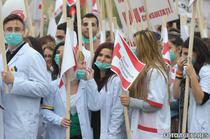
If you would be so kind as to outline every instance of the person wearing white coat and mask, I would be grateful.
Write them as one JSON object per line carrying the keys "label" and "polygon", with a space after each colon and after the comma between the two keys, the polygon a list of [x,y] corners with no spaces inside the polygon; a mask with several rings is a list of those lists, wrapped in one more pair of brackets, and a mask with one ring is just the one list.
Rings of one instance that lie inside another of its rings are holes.
{"label": "person wearing white coat and mask", "polygon": [[[84,80],[79,80],[84,76],[83,72],[81,75],[81,72],[83,68],[78,62],[77,64],[76,71],[76,75],[71,74],[71,76],[76,77],[71,79],[71,94],[70,101],[71,125],[69,119],[65,117],[66,113],[66,90],[64,85],[61,86],[60,78],[56,79],[57,80],[52,81],[50,95],[46,98],[44,99],[42,109],[43,107],[42,113],[43,117],[47,122],[47,139],[66,139],[66,129],[69,125],[70,127],[70,139],[92,139],[92,130],[90,126],[90,121],[89,112],[87,106],[86,95],[85,91],[86,83]],[[56,48],[54,51],[53,58],[54,59],[53,63],[55,71],[59,71],[56,73],[59,74],[60,68],[61,67],[64,44],[65,43],[60,43]]]}
{"label": "person wearing white coat and mask", "polygon": [[[41,97],[47,96],[49,92],[49,78],[45,75],[47,75],[47,71],[46,64],[43,57],[35,50],[29,46],[29,44],[23,41],[23,35],[25,31],[25,26],[23,20],[18,15],[12,14],[5,18],[3,23],[5,39],[8,46],[7,47],[8,49],[6,54],[7,58],[8,67],[8,71],[2,71],[2,78],[3,84],[1,85],[2,97],[3,105],[5,109],[3,114],[4,122],[4,135],[5,139],[36,139],[37,135],[39,119],[39,112]],[[9,87],[8,91],[6,94],[4,87],[6,83]]]}
{"label": "person wearing white coat and mask", "polygon": [[[134,81],[129,89],[129,96],[125,95],[121,95],[121,102],[124,106],[129,107],[131,123],[131,139],[169,139],[171,117],[170,114],[169,98],[168,83],[168,76],[166,70],[166,65],[159,50],[159,46],[157,42],[157,38],[153,32],[147,30],[143,30],[138,32],[134,36],[134,41],[136,45],[136,55],[139,60],[146,64],[142,71],[140,73],[136,80]],[[168,136],[164,135],[168,134]]]}
{"label": "person wearing white coat and mask", "polygon": [[120,100],[120,95],[122,90],[121,86],[121,82],[118,76],[111,71],[111,63],[112,59],[113,47],[114,44],[110,42],[106,42],[100,45],[99,45],[97,49],[96,50],[93,62],[93,69],[88,70],[87,73],[87,84],[86,88],[87,88],[88,107],[92,112],[91,123],[93,130],[94,135],[94,139],[122,139],[126,138],[124,124],[123,106],[121,105]]}

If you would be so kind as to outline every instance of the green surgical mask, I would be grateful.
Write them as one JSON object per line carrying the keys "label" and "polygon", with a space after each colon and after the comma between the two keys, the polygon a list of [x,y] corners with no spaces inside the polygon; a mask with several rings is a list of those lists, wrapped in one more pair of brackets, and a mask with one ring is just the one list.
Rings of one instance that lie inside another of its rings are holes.
{"label": "green surgical mask", "polygon": [[131,50],[136,57],[137,57],[136,47],[131,47]]}
{"label": "green surgical mask", "polygon": [[13,32],[9,33],[5,33],[5,38],[6,42],[8,45],[9,46],[13,46],[14,47],[19,45],[23,40],[22,34],[18,32]]}
{"label": "green surgical mask", "polygon": [[[90,39],[83,36],[82,35],[82,40],[84,44],[89,44],[90,43]],[[97,37],[95,35],[93,38],[93,41],[96,41]]]}
{"label": "green surgical mask", "polygon": [[102,71],[106,71],[106,70],[111,68],[111,64],[103,63],[99,61],[96,61],[94,64]]}
{"label": "green surgical mask", "polygon": [[85,79],[86,75],[86,74],[85,70],[77,70],[76,73],[76,79],[78,80]]}
{"label": "green surgical mask", "polygon": [[176,56],[173,50],[170,50],[170,58],[171,62],[174,62],[176,60]]}
{"label": "green surgical mask", "polygon": [[196,61],[195,59],[192,59],[192,63],[193,65],[197,62]]}
{"label": "green surgical mask", "polygon": [[59,59],[59,54],[55,54],[54,60],[57,65],[59,65],[59,61],[60,57]]}

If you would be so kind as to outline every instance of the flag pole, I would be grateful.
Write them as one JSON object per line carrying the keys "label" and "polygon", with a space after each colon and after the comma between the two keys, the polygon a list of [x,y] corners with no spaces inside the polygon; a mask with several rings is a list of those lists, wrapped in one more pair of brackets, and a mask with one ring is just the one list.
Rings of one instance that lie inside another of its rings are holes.
{"label": "flag pole", "polygon": [[32,22],[31,16],[28,14],[30,13],[28,7],[29,7],[28,4],[28,0],[24,0],[25,4],[25,8],[26,12],[27,20],[29,27],[30,33],[28,34],[32,34],[30,35],[34,37],[35,35],[35,34]]}
{"label": "flag pole", "polygon": [[[66,118],[70,120],[70,104],[71,90],[70,92],[71,88],[70,74],[70,70],[69,70],[65,73],[66,79]],[[71,33],[72,30],[73,32],[73,19],[71,19],[67,17],[66,18],[67,23],[67,27]],[[70,125],[66,130],[66,139],[70,139]],[[69,33],[68,31],[67,33]]]}
{"label": "flag pole", "polygon": [[67,19],[67,11],[66,7],[67,3],[67,0],[63,0],[62,13],[64,20],[65,22]]}
{"label": "flag pole", "polygon": [[[131,134],[130,125],[128,111],[128,107],[124,106],[123,105],[124,111],[124,116],[126,129],[127,137],[127,139],[131,139]],[[123,94],[127,95],[124,89],[123,88],[122,94]]]}
{"label": "flag pole", "polygon": [[147,24],[148,29],[151,30],[152,29],[150,23],[149,15],[148,11],[149,13],[148,6],[148,1],[146,0],[144,0],[144,4],[146,16]]}
{"label": "flag pole", "polygon": [[[188,110],[188,106],[189,90],[189,78],[190,77],[186,76],[185,92],[184,96],[184,100],[183,115],[182,131],[183,135],[184,134],[186,133],[187,119]],[[194,38],[194,32],[195,22],[196,8],[196,4],[194,1],[193,6],[192,16],[190,30],[191,30],[190,33],[189,42],[188,57],[187,63],[190,64],[191,60],[190,62],[190,57],[192,57],[193,46]]]}
{"label": "flag pole", "polygon": [[205,38],[204,29],[204,24],[203,15],[201,11],[201,5],[202,7],[201,3],[202,5],[201,1],[203,0],[200,0],[196,1],[196,8],[198,19],[198,23],[200,32],[201,38]]}
{"label": "flag pole", "polygon": [[[3,25],[3,21],[2,16],[3,18],[2,13],[2,1],[0,1],[0,10],[1,8],[0,13],[0,39],[1,37],[0,44],[0,50],[1,48],[0,52],[2,55],[3,64],[4,68],[4,71],[8,71],[7,59],[6,58],[5,44],[3,40],[4,40],[4,36]],[[5,84],[5,93],[10,93],[8,92],[9,88],[8,90],[8,86],[9,85]]]}
{"label": "flag pole", "polygon": [[110,10],[109,8],[105,8],[107,9],[107,14],[109,23],[110,29],[111,40],[114,41],[114,38],[112,26],[112,7],[111,0],[105,0],[106,4],[106,7],[110,7]]}
{"label": "flag pole", "polygon": [[44,21],[43,17],[44,13],[44,4],[43,0],[41,0],[41,12],[40,25],[40,37],[43,37]]}
{"label": "flag pole", "polygon": [[94,54],[93,41],[93,34],[92,29],[93,31],[92,27],[92,23],[90,20],[88,23],[89,33],[90,45],[91,59],[92,60],[93,60]]}

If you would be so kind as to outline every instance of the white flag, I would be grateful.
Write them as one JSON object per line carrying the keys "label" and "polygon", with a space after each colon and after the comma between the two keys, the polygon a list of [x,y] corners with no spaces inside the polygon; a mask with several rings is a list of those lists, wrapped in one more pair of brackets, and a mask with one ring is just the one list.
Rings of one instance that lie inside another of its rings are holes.
{"label": "white flag", "polygon": [[51,37],[55,37],[57,28],[56,22],[54,16],[51,16],[49,21],[48,30],[47,34],[53,36]]}

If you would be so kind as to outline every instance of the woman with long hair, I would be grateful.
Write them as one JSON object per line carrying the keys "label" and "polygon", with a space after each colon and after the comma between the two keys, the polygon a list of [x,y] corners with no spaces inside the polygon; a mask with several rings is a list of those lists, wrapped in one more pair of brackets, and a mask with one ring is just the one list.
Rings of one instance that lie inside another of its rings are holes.
{"label": "woman with long hair", "polygon": [[[192,133],[196,132],[204,134],[210,134],[210,110],[209,112],[210,104],[210,54],[207,47],[203,41],[200,38],[196,37],[194,39],[193,48],[193,52],[190,64],[186,64],[186,59],[188,55],[189,39],[186,40],[183,45],[182,50],[182,55],[178,61],[177,63],[178,65],[178,69],[176,73],[176,79],[174,83],[174,98],[178,98],[183,97],[184,91],[186,89],[183,89],[185,81],[185,74],[189,77],[190,81],[190,88],[188,119],[188,133]],[[186,68],[183,67],[185,66]],[[208,139],[210,138],[209,136]]]}
{"label": "woman with long hair", "polygon": [[70,118],[65,117],[66,113],[66,92],[65,85],[61,83],[61,79],[60,75],[61,67],[63,56],[64,43],[59,43],[54,51],[53,58],[54,58],[53,62],[54,71],[53,77],[58,78],[51,82],[50,91],[50,95],[43,100],[42,111],[43,118],[47,121],[46,139],[66,139],[66,128],[70,126],[70,139],[92,139],[92,130],[90,124],[90,120],[89,113],[87,105],[85,89],[86,87],[86,82],[83,80],[84,76],[83,76],[85,72],[85,66],[79,63],[78,62],[75,68],[74,68],[76,71],[71,70],[71,87],[70,93],[71,91],[70,104],[70,109],[71,123],[69,119]]}
{"label": "woman with long hair", "polygon": [[121,103],[125,106],[129,107],[131,114],[131,133],[132,139],[142,138],[143,139],[155,139],[170,138],[165,135],[164,137],[165,133],[170,133],[170,109],[169,102],[168,79],[168,75],[166,65],[161,55],[157,37],[153,32],[146,30],[137,32],[134,36],[134,41],[136,45],[136,52],[137,58],[141,61],[146,64],[142,71],[140,73],[137,78],[129,89],[130,96],[125,95],[121,95]]}
{"label": "woman with long hair", "polygon": [[92,69],[87,72],[87,89],[88,107],[92,112],[91,124],[93,129],[94,139],[122,139],[126,138],[126,135],[124,135],[125,131],[123,129],[124,122],[123,111],[123,106],[121,105],[119,97],[122,90],[121,87],[121,83],[119,78],[111,70],[111,63],[112,59],[113,47],[114,44],[110,42],[106,42],[102,44],[96,49],[96,50],[92,65],[93,71]]}

